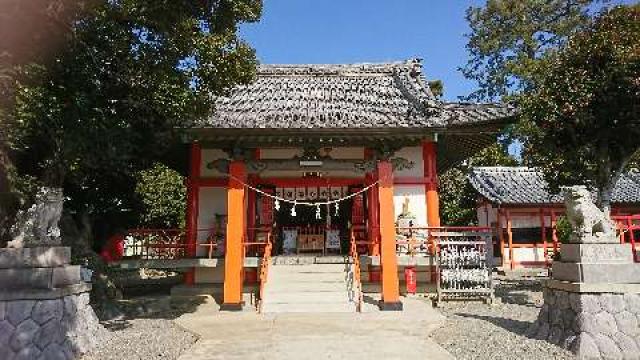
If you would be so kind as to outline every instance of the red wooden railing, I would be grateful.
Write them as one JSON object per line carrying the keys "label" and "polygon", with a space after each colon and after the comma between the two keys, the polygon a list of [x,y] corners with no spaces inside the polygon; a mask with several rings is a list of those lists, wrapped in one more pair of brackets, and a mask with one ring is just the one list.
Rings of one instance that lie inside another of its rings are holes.
{"label": "red wooden railing", "polygon": [[634,215],[621,215],[611,216],[612,220],[616,223],[616,227],[621,243],[630,243],[633,253],[634,262],[640,262],[640,244],[636,244],[636,240],[640,240],[638,237],[640,234],[640,214],[636,214]]}
{"label": "red wooden railing", "polygon": [[[174,259],[189,258],[190,243],[187,239],[186,231],[183,229],[148,229],[132,229],[128,230],[124,237],[125,245],[124,254],[125,258],[134,258],[146,260],[153,259]],[[195,235],[195,246],[200,247],[204,247],[206,251],[205,257],[212,258],[215,251],[222,246],[222,255],[224,252],[224,235],[217,234],[213,228],[206,229],[198,229]],[[245,254],[251,256],[262,256],[265,247],[271,236],[271,229],[263,227],[261,228],[252,228],[253,239],[244,242]]]}
{"label": "red wooden railing", "polygon": [[263,255],[262,260],[260,264],[259,275],[259,302],[257,308],[257,312],[262,312],[262,307],[264,300],[265,293],[264,289],[268,279],[268,275],[269,269],[271,262],[271,257],[273,246],[271,235],[271,233],[269,230],[267,237]]}
{"label": "red wooden railing", "polygon": [[132,229],[127,232],[124,238],[125,243],[124,258],[157,259],[170,259],[183,258],[187,256],[189,248],[189,244],[187,243],[185,231],[181,229]]}
{"label": "red wooden railing", "polygon": [[361,272],[360,255],[357,249],[356,233],[352,229],[350,239],[350,247],[349,254],[351,258],[353,263],[351,271],[352,271],[352,277],[349,281],[350,288],[351,294],[356,305],[356,311],[361,313],[362,309],[363,294],[361,278]]}

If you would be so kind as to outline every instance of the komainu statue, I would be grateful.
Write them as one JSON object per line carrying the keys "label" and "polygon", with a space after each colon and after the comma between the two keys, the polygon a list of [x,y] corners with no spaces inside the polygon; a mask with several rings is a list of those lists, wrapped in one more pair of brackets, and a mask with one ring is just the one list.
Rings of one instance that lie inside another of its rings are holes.
{"label": "komainu statue", "polygon": [[17,248],[43,246],[59,246],[61,243],[60,231],[58,223],[62,214],[63,204],[64,199],[63,194],[63,190],[59,188],[52,188],[42,187],[36,196],[35,202],[30,208],[25,211],[20,211],[16,216],[16,222],[12,228],[13,240],[8,243],[8,247]]}
{"label": "komainu statue", "polygon": [[573,231],[570,240],[573,243],[606,243],[615,242],[615,228],[609,217],[593,203],[591,195],[586,186],[572,186],[564,189],[564,196],[567,219],[571,223]]}

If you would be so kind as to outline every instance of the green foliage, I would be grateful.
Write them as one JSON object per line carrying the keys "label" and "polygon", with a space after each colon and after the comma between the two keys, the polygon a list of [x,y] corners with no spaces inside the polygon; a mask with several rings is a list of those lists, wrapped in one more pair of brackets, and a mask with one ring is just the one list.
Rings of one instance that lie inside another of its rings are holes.
{"label": "green foliage", "polygon": [[479,89],[468,97],[472,100],[493,100],[506,97],[527,88],[532,69],[535,63],[548,49],[552,49],[564,43],[568,36],[588,22],[590,9],[605,1],[597,0],[488,0],[483,7],[469,7],[465,16],[472,31],[467,35],[468,39],[467,49],[471,57],[466,65],[460,69],[467,78],[478,82]]}
{"label": "green foliage", "polygon": [[559,242],[564,243],[568,243],[572,232],[572,227],[570,223],[566,217],[562,216],[557,219],[556,224],[556,232]]}
{"label": "green foliage", "polygon": [[527,155],[528,162],[542,170],[552,190],[564,185],[584,184],[598,191],[598,201],[601,208],[608,211],[613,186],[640,147],[640,118],[639,114],[640,74],[640,4],[629,7],[617,7],[600,15],[584,30],[571,37],[566,46],[549,54],[535,66],[531,90],[523,94],[518,100],[523,119],[520,131],[524,141],[528,142]]}
{"label": "green foliage", "polygon": [[261,11],[261,0],[224,0],[212,2],[189,0],[127,0],[117,1],[97,0],[80,15],[62,24],[70,29],[50,60],[42,63],[26,63],[17,68],[15,96],[8,114],[10,152],[20,175],[30,175],[49,185],[63,186],[70,199],[65,206],[74,209],[88,209],[94,218],[102,219],[119,216],[135,208],[136,173],[167,157],[179,137],[176,129],[208,115],[212,109],[212,96],[223,94],[233,85],[248,82],[254,78],[257,61],[253,50],[237,36],[237,23],[257,20]]}
{"label": "green foliage", "polygon": [[507,151],[506,144],[496,143],[471,158],[464,163],[450,169],[444,173],[439,178],[440,210],[442,224],[463,226],[477,224],[477,219],[476,211],[478,195],[468,181],[467,176],[473,166],[516,166],[517,162]]}
{"label": "green foliage", "polygon": [[139,224],[144,227],[153,228],[183,228],[185,219],[186,195],[185,178],[175,171],[162,164],[157,163],[149,169],[138,172],[138,181],[136,187],[136,193],[142,205]]}

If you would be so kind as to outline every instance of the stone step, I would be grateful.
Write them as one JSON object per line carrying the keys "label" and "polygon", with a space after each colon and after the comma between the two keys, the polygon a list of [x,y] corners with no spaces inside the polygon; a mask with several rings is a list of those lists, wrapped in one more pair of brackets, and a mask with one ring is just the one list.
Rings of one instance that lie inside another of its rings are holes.
{"label": "stone step", "polygon": [[273,265],[300,265],[323,264],[342,264],[349,263],[352,261],[349,257],[340,255],[334,256],[326,256],[304,255],[281,255],[273,258]]}
{"label": "stone step", "polygon": [[309,265],[275,265],[270,267],[270,271],[272,270],[279,273],[344,273],[347,267],[343,264],[311,264]]}
{"label": "stone step", "polygon": [[352,313],[356,312],[356,306],[352,303],[345,302],[343,303],[315,303],[293,304],[264,304],[262,310],[263,313]]}
{"label": "stone step", "polygon": [[279,293],[266,291],[265,296],[264,303],[267,304],[279,303],[286,304],[296,304],[319,303],[344,303],[350,301],[346,290],[341,292],[320,292],[316,291],[312,292],[297,292]]}
{"label": "stone step", "polygon": [[345,274],[294,274],[288,273],[282,274],[272,273],[270,272],[267,284],[274,286],[286,285],[292,283],[337,283],[335,282],[344,283],[345,281]]}
{"label": "stone step", "polygon": [[305,292],[311,292],[315,291],[320,292],[331,292],[346,291],[346,285],[343,279],[339,281],[335,281],[311,282],[307,281],[301,282],[284,282],[282,281],[272,284],[268,282],[266,288],[266,293]]}

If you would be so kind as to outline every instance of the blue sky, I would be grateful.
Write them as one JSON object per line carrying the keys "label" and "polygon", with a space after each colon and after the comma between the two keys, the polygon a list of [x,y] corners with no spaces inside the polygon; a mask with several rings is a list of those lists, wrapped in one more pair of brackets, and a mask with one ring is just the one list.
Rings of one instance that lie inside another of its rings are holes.
{"label": "blue sky", "polygon": [[445,99],[453,100],[472,91],[475,84],[466,80],[456,69],[464,64],[467,58],[464,34],[469,30],[463,15],[467,6],[484,4],[484,0],[468,1],[452,0],[445,1],[365,0],[265,0],[262,19],[259,23],[244,25],[241,29],[242,36],[254,46],[261,63],[342,63],[396,61],[416,57],[423,58],[425,73],[428,79],[441,79],[445,85]]}
{"label": "blue sky", "polygon": [[[425,75],[429,79],[441,79],[445,84],[445,99],[454,100],[473,91],[476,84],[465,79],[457,68],[464,65],[468,58],[465,48],[466,42],[464,35],[469,29],[464,18],[465,10],[470,6],[481,6],[485,0],[462,1],[458,0],[265,0],[262,19],[259,23],[243,25],[241,29],[242,36],[251,43],[257,51],[258,58],[263,63],[344,63],[394,61],[416,57],[423,58]],[[631,0],[614,1],[632,3]]]}

